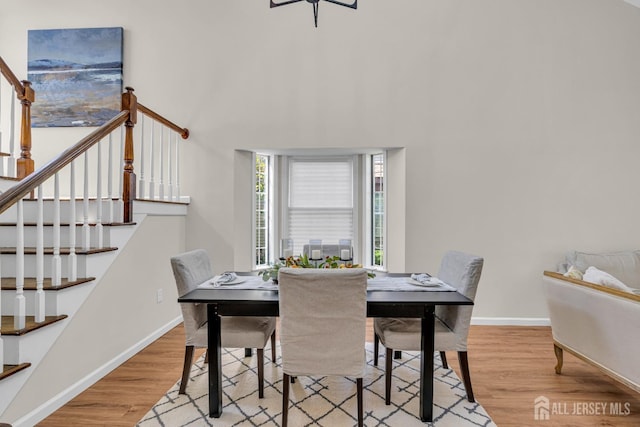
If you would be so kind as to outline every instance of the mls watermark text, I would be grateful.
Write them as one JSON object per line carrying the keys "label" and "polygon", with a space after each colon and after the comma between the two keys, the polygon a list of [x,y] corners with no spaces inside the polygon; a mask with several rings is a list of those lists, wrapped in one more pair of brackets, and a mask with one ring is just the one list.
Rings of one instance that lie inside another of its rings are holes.
{"label": "mls watermark text", "polygon": [[595,402],[591,401],[585,402],[574,402],[552,401],[544,396],[538,396],[534,401],[534,419],[541,421],[548,420],[552,417],[569,415],[574,416],[619,416],[623,417],[631,414],[631,406],[630,402]]}

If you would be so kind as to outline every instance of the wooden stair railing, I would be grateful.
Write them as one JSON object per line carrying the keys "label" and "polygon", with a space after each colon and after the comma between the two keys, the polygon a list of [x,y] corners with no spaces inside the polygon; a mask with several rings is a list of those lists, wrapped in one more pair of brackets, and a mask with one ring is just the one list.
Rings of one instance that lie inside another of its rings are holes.
{"label": "wooden stair railing", "polygon": [[[19,180],[34,172],[34,162],[31,156],[31,149],[32,145],[31,134],[31,105],[35,100],[35,94],[29,81],[25,80],[20,81],[0,56],[0,72],[6,79],[14,89],[16,95],[22,106],[20,134],[20,157],[16,162],[17,169],[16,176]],[[14,126],[13,122],[10,126]]]}
{"label": "wooden stair railing", "polygon": [[127,121],[129,116],[129,111],[121,111],[120,113],[73,146],[65,150],[57,157],[40,168],[36,172],[25,178],[15,185],[0,195],[0,214],[30,193],[70,163]]}

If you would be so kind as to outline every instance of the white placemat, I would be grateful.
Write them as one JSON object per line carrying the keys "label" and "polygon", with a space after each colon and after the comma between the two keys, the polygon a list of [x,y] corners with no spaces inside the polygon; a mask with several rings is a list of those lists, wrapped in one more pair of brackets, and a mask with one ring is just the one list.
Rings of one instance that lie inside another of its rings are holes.
{"label": "white placemat", "polygon": [[199,285],[198,288],[203,289],[244,289],[257,290],[255,289],[264,290],[277,290],[278,286],[271,281],[264,281],[260,276],[243,276],[239,275],[236,280],[226,283],[219,283],[217,278],[221,276],[216,276]]}
{"label": "white placemat", "polygon": [[437,278],[431,277],[428,281],[420,282],[408,276],[406,277],[384,277],[369,279],[368,282],[367,290],[372,291],[429,291],[433,292],[438,291],[456,291],[456,289]]}

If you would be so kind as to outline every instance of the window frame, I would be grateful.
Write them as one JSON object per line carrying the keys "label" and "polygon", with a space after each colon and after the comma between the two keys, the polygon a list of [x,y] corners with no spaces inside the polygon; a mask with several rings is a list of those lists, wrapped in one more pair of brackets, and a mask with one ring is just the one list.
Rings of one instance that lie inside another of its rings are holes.
{"label": "window frame", "polygon": [[[387,242],[387,197],[388,193],[387,188],[387,164],[386,149],[380,152],[366,155],[366,171],[364,175],[366,200],[364,213],[366,230],[365,235],[365,257],[366,261],[365,265],[369,268],[382,271],[386,270],[386,260],[388,247]],[[375,177],[374,156],[382,156],[382,177],[381,182],[383,190],[382,193],[382,228],[381,232],[382,246],[382,255],[381,264],[375,264],[375,240],[376,236],[375,227]]]}
{"label": "window frame", "polygon": [[[274,239],[275,235],[274,224],[275,213],[274,208],[274,190],[275,156],[256,152],[252,152],[253,167],[252,182],[253,195],[252,200],[252,248],[253,252],[252,259],[252,265],[254,269],[261,269],[266,268],[273,262],[274,256]],[[257,160],[259,156],[265,158],[265,179],[266,183],[264,193],[266,193],[265,201],[267,205],[265,211],[265,259],[263,264],[258,264],[258,243],[257,239],[258,229],[257,224],[258,220],[257,215],[258,210],[257,201],[258,194],[257,189],[258,180],[257,179]]]}
{"label": "window frame", "polygon": [[[278,216],[281,232],[278,239],[289,238],[289,230],[290,188],[289,184],[291,179],[290,173],[291,169],[291,162],[309,162],[318,163],[336,161],[345,161],[351,164],[351,200],[352,234],[352,243],[354,247],[354,260],[358,253],[360,234],[360,203],[358,195],[359,174],[358,155],[350,155],[338,154],[336,155],[282,155],[282,160],[280,174],[282,184],[280,185],[281,193]],[[331,244],[337,244],[338,242],[333,242],[325,241],[322,243]],[[313,236],[321,239],[324,236]]]}
{"label": "window frame", "polygon": [[[287,238],[289,215],[288,211],[290,170],[289,163],[291,159],[298,161],[325,161],[339,159],[349,159],[352,166],[353,232],[354,262],[362,264],[366,268],[382,271],[386,271],[388,250],[387,227],[388,195],[387,177],[388,173],[387,151],[383,149],[369,150],[365,152],[330,155],[323,154],[319,155],[280,153],[267,154],[253,151],[253,162],[252,233],[253,247],[252,265],[255,271],[267,268],[269,264],[277,261],[279,257],[279,244],[282,238]],[[257,265],[257,261],[256,174],[256,156],[264,156],[269,159],[268,176],[269,201],[268,254],[265,264]],[[382,155],[383,167],[383,213],[382,228],[383,256],[381,265],[374,265],[373,230],[373,171],[372,160],[374,155]]]}

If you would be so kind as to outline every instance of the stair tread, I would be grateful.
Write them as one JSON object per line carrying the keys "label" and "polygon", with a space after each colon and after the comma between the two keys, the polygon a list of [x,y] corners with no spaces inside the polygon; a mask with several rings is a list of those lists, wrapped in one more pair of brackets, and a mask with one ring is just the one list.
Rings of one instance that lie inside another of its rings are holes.
{"label": "stair tread", "polygon": [[[101,201],[110,201],[108,200],[118,201],[121,199],[117,197],[110,198],[108,197],[103,197]],[[37,197],[32,197],[34,198],[28,198],[22,199],[26,202],[37,202]],[[44,196],[42,201],[54,201],[55,199],[54,197],[48,196]],[[61,197],[58,199],[62,202],[67,202],[71,200],[69,197]],[[85,198],[80,198],[76,197],[74,202],[83,202]],[[99,200],[95,197],[89,197],[88,200],[90,201],[94,201]]]}
{"label": "stair tread", "polygon": [[10,376],[18,372],[31,366],[31,363],[20,363],[22,364],[14,365],[3,365],[2,373],[1,371],[0,373],[0,380],[1,380]]}
{"label": "stair tread", "polygon": [[[121,226],[136,225],[136,223],[134,222],[122,223],[124,222],[116,222],[112,223],[100,223],[104,226],[111,226],[109,227],[117,226]],[[0,222],[0,227],[5,226],[14,226],[17,224],[14,222]],[[37,226],[37,223],[33,222],[26,222],[22,225],[31,227],[32,226]],[[50,227],[54,224],[50,222],[44,222],[42,226]],[[68,227],[70,224],[68,222],[59,224],[62,227]],[[75,226],[82,226],[85,225],[81,222],[77,222]],[[98,223],[93,222],[88,224],[90,226],[96,226]]]}
{"label": "stair tread", "polygon": [[[105,252],[114,251],[118,249],[117,247],[113,247],[95,248],[95,247],[87,250],[80,248],[75,248],[75,253],[78,255],[85,255]],[[0,254],[16,254],[16,247],[0,247]],[[24,253],[30,255],[36,254],[36,247],[24,247]],[[60,255],[67,255],[70,253],[70,249],[67,247],[60,247]],[[53,254],[53,247],[44,247],[44,255],[49,255]]]}
{"label": "stair tread", "polygon": [[189,205],[190,203],[177,200],[164,200],[154,199],[136,198],[135,201],[145,202],[158,203],[170,204],[185,205]]}
{"label": "stair tread", "polygon": [[[95,277],[88,277],[86,278],[79,278],[74,281],[71,281],[67,278],[62,278],[60,286],[53,287],[51,283],[51,278],[44,278],[43,283],[43,289],[55,291],[79,285],[95,280]],[[16,290],[16,278],[1,278],[1,290]],[[24,290],[36,290],[36,278],[29,277],[31,278],[24,278]]]}
{"label": "stair tread", "polygon": [[35,322],[35,316],[26,316],[25,327],[21,329],[14,329],[14,316],[6,315],[8,316],[3,315],[1,318],[0,334],[4,336],[20,336],[64,319],[68,317],[67,315],[45,316],[45,320],[40,323]]}

